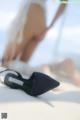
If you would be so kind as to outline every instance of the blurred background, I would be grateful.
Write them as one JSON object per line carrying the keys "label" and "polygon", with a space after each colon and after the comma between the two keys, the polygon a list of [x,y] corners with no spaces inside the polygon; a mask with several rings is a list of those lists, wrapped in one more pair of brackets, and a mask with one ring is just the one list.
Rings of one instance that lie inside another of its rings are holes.
{"label": "blurred background", "polygon": [[[30,64],[33,66],[35,66],[46,63],[58,61],[63,59],[67,57],[72,58],[75,62],[77,66],[77,68],[80,68],[80,0],[69,0],[68,6],[67,7],[64,13],[56,23],[53,27],[47,34],[45,37],[44,41],[41,42],[35,51],[29,63]],[[7,37],[8,29],[11,24],[11,23],[15,17],[18,11],[20,3],[20,0],[0,0],[0,58],[2,57],[5,47],[7,43]],[[47,18],[47,25],[49,25],[52,19],[52,18],[56,11],[60,3],[58,0],[47,0],[47,8],[46,6],[47,12],[46,16]]]}

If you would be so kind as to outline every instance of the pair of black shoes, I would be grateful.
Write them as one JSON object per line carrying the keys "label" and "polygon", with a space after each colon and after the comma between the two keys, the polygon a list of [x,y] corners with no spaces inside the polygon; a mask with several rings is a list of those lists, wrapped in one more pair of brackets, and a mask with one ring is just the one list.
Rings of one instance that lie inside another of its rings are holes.
{"label": "pair of black shoes", "polygon": [[16,89],[20,89],[24,91],[28,94],[32,96],[37,96],[42,94],[52,89],[57,87],[58,85],[59,87],[59,82],[50,77],[49,76],[42,73],[37,72],[33,72],[30,78],[28,79],[24,78],[21,74],[15,71],[10,69],[7,69],[3,71],[0,71],[0,73],[5,73],[4,81],[4,85],[5,84],[11,88]]}

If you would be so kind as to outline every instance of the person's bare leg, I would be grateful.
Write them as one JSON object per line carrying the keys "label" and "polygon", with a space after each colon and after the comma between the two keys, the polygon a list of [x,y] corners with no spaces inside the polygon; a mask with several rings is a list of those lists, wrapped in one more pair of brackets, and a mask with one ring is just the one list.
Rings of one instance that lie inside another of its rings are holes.
{"label": "person's bare leg", "polygon": [[[65,59],[65,60],[59,63],[53,64],[54,65],[50,64],[52,65],[47,65],[46,67],[48,70],[49,71],[51,72],[52,71],[50,70],[55,68],[56,70],[56,71],[60,72],[63,77],[65,72],[65,74],[66,74],[68,78],[72,81],[72,83],[78,86],[80,86],[80,74],[76,69],[74,62],[70,59]],[[46,73],[46,68],[45,70]],[[53,72],[54,72],[54,71],[53,70]],[[57,74],[56,73],[56,75],[57,75]]]}
{"label": "person's bare leg", "polygon": [[68,74],[69,77],[71,73],[72,74],[74,71],[74,67],[75,69],[74,64],[72,61],[73,60],[67,59],[64,60],[64,61],[56,63],[47,64],[43,65],[44,70],[45,72],[49,71],[50,72],[54,72],[55,68],[57,72],[59,72],[63,71],[67,74]]}
{"label": "person's bare leg", "polygon": [[73,73],[70,77],[72,81],[76,86],[80,87],[80,73],[76,70],[75,69]]}
{"label": "person's bare leg", "polygon": [[59,64],[59,68],[60,66],[59,70],[64,70],[62,71],[66,72],[67,75],[70,80],[72,80],[72,81],[75,85],[80,86],[80,74],[76,69],[74,62],[70,59],[65,59],[64,61]]}
{"label": "person's bare leg", "polygon": [[26,45],[26,48],[23,50],[26,52],[22,52],[21,58],[20,59],[25,62],[26,61],[28,61],[34,51],[37,46],[39,42],[38,42],[34,39],[33,41],[31,38],[35,37],[35,36],[40,34],[46,27],[45,15],[43,14],[45,14],[44,11],[41,6],[36,4],[32,4],[30,7],[29,12],[27,18],[28,16],[28,18],[25,25],[23,33],[24,38],[23,39],[25,40],[23,40],[26,44],[26,39],[28,41]]}

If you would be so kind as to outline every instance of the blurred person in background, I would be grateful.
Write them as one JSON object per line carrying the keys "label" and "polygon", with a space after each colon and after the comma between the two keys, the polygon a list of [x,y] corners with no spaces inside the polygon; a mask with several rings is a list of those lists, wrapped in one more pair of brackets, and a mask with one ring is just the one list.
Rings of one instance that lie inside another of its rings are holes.
{"label": "blurred person in background", "polygon": [[54,72],[55,69],[58,72],[56,73],[63,71],[61,72],[65,72],[69,78],[73,80],[73,81],[76,85],[80,85],[80,75],[75,70],[75,66],[72,60],[68,59],[65,60],[59,63],[53,63],[49,65],[43,65],[39,67],[30,67],[27,63],[35,49],[37,47],[41,40],[43,40],[46,33],[55,23],[60,16],[61,16],[65,9],[67,4],[67,0],[60,0],[62,1],[51,23],[47,28],[46,23],[46,16],[45,18],[46,12],[46,1],[48,0],[29,0],[31,1],[22,0],[21,7],[18,14],[12,24],[11,28],[10,29],[8,46],[7,44],[3,57],[2,61],[2,65],[3,65],[10,68],[14,69],[20,72],[29,76],[32,72],[36,71],[41,72],[43,72],[47,74],[51,75],[51,72]]}
{"label": "blurred person in background", "polygon": [[[32,54],[34,51],[36,47],[37,47],[41,40],[43,40],[46,33],[55,23],[58,19],[63,13],[66,7],[66,3],[61,3],[51,23],[47,28],[46,23],[46,4],[47,0],[32,0],[26,1],[28,0],[22,0],[20,9],[15,19],[14,20],[10,29],[9,37],[9,41],[5,49],[4,55],[3,56],[3,60],[6,62],[8,62],[17,58],[18,58],[22,61],[24,62],[28,62],[28,61],[32,55]],[[62,0],[60,0],[62,1],[64,0]],[[68,0],[65,0],[66,1]]]}

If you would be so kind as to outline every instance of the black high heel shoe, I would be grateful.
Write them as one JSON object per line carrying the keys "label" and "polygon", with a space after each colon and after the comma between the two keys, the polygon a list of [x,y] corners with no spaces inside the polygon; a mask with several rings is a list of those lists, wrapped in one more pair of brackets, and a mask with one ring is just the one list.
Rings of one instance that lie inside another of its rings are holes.
{"label": "black high heel shoe", "polygon": [[4,81],[3,81],[5,85],[9,86],[11,88],[16,89],[20,89],[24,91],[28,94],[32,96],[37,96],[42,94],[54,88],[58,87],[60,83],[47,75],[46,75],[42,73],[36,72],[32,73],[31,77],[29,79],[25,79],[20,73],[15,71],[11,69],[7,69],[5,70],[0,72],[0,73],[7,72],[4,78]]}

